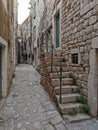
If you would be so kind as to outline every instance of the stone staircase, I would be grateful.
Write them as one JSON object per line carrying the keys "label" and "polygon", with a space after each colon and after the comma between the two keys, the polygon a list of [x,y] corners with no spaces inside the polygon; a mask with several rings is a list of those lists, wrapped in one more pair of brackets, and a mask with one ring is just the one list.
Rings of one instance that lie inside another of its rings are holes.
{"label": "stone staircase", "polygon": [[[67,120],[69,122],[80,121],[85,119],[89,119],[90,117],[91,116],[82,113],[82,114],[80,113],[82,108],[82,104],[77,102],[77,98],[81,96],[78,92],[79,91],[77,91],[79,87],[75,85],[74,86],[73,78],[70,77],[70,72],[67,72],[66,69],[65,65],[62,61],[62,92],[61,90],[62,96],[62,102],[60,105],[60,88],[59,83],[60,83],[57,72],[56,72],[57,70],[59,74],[60,72],[60,65],[57,57],[55,55],[54,60],[56,62],[56,66],[58,67],[53,66],[52,73],[51,70],[50,64],[51,60],[50,55],[47,55],[45,58],[48,71],[50,74],[51,79],[51,83],[53,87],[55,96],[57,100],[58,106],[59,109],[65,120]],[[73,111],[74,110],[78,113],[74,116],[72,116],[68,114]]]}

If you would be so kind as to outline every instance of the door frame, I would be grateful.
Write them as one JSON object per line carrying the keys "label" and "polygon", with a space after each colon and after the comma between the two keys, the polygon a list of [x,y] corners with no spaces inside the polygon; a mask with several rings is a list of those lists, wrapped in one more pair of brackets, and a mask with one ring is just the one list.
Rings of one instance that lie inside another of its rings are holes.
{"label": "door frame", "polygon": [[0,101],[2,98],[2,46],[0,46]]}
{"label": "door frame", "polygon": [[58,13],[59,11],[60,19],[60,46],[56,49],[60,49],[61,47],[61,8],[62,2],[61,0],[55,8],[52,16],[52,23],[53,27],[52,34],[53,38],[52,36],[52,42],[55,47],[56,47],[56,16]]}
{"label": "door frame", "polygon": [[7,91],[8,93],[7,84],[8,81],[7,76],[7,64],[8,60],[7,62],[8,57],[7,59],[8,53],[8,48],[7,50],[8,46],[7,48],[8,43],[1,37],[0,38],[0,46],[2,46],[2,98],[8,97],[7,96]]}
{"label": "door frame", "polygon": [[93,117],[94,117],[98,116],[98,37],[96,37],[92,39],[92,49],[90,51],[90,59],[89,64],[90,62],[90,67],[88,79],[88,101],[90,108],[90,112]]}

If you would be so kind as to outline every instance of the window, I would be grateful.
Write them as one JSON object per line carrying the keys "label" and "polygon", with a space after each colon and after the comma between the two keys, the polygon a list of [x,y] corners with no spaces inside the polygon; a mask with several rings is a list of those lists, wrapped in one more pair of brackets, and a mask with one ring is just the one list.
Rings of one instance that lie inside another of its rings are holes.
{"label": "window", "polygon": [[33,17],[35,20],[36,16],[36,1],[34,4],[33,16],[34,15]]}
{"label": "window", "polygon": [[55,17],[56,23],[56,47],[59,47],[60,45],[60,13],[59,10]]}
{"label": "window", "polygon": [[73,55],[72,53],[72,63],[74,64],[78,64],[78,53],[74,53]]}
{"label": "window", "polygon": [[62,1],[60,1],[56,7],[54,9],[52,16],[52,20],[53,34],[53,38],[50,40],[54,40],[52,41],[56,48],[59,49],[61,44],[61,11]]}

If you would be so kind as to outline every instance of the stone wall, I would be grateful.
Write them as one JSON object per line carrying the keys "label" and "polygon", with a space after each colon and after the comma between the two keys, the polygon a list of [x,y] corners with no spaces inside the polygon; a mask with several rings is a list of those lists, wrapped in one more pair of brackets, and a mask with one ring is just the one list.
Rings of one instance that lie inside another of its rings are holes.
{"label": "stone wall", "polygon": [[[98,46],[96,46],[96,40],[98,36],[98,2],[97,0],[93,0],[93,1],[85,4],[85,1],[84,3],[80,3],[82,2],[78,0],[62,0],[62,10],[61,29],[61,42],[62,50],[61,52],[62,54],[65,58],[66,64],[66,68],[67,66],[68,70],[74,72],[77,76],[77,84],[81,89],[82,93],[88,100],[90,106],[91,112],[92,115],[95,116],[97,115],[98,107],[97,103],[98,101],[98,93],[95,92],[98,90],[97,84],[98,84],[96,80],[98,78],[96,73],[98,73],[96,68],[97,64],[94,64],[97,62],[96,57],[97,57],[96,50],[94,49],[98,49]],[[78,64],[76,64],[76,65],[72,63],[72,54],[75,54],[73,53],[78,53]]]}
{"label": "stone wall", "polygon": [[9,93],[9,90],[11,86],[13,75],[14,60],[13,49],[14,38],[13,31],[14,33],[13,28],[14,30],[13,21],[13,17],[12,13],[13,9],[13,5],[12,1],[8,1],[8,51],[7,60],[8,58],[7,65],[8,65],[7,68],[8,66],[7,73],[8,79],[7,77],[8,81],[7,79],[7,86],[8,86],[7,90],[8,88],[7,93]]}
{"label": "stone wall", "polygon": [[17,40],[18,36],[18,0],[13,0],[13,10],[14,20],[13,18],[14,22],[14,50],[13,48],[14,52],[13,50],[14,56],[14,70],[15,68],[18,63],[18,38]]}
{"label": "stone wall", "polygon": [[[98,4],[94,4],[93,2],[87,5],[83,5],[85,6],[81,7],[81,2],[78,0],[74,0],[71,2],[70,2],[63,0],[62,7],[62,12],[61,29],[61,40],[62,50],[62,54],[65,55],[65,58],[67,65],[65,66],[69,68],[69,71],[71,71],[75,72],[78,76],[77,85],[83,88],[84,95],[87,96],[87,92],[88,88],[87,89],[88,83],[88,77],[90,69],[90,63],[89,65],[90,55],[90,51],[92,47],[92,38],[96,37],[98,34]],[[72,64],[71,55],[74,53],[78,53],[79,63],[78,65]],[[87,7],[90,6],[89,8]]]}
{"label": "stone wall", "polygon": [[31,36],[31,31],[30,33],[31,29],[30,30],[31,24],[30,26],[31,22],[30,24],[31,16],[29,15],[20,26],[21,36],[22,41],[20,45],[21,47],[20,48],[21,52],[20,50],[21,54],[21,63],[25,63],[32,64],[32,46],[31,48],[32,45],[31,40],[30,36],[31,38],[30,34]]}
{"label": "stone wall", "polygon": [[13,74],[13,15],[12,13],[13,9],[13,5],[12,0],[8,1],[10,0],[3,1],[1,0],[0,3],[0,19],[1,17],[0,22],[0,44],[2,47],[2,97],[6,97],[9,91],[9,89],[11,85]]}
{"label": "stone wall", "polygon": [[[51,42],[55,44],[54,42],[56,30],[54,28],[55,24],[55,20],[54,19],[55,15],[54,13],[56,10],[57,12],[59,7],[61,11],[60,14],[61,21],[60,38],[61,43],[58,49],[59,51],[60,49],[60,55],[64,58],[65,62],[65,66],[67,71],[74,72],[74,73],[76,77],[76,85],[79,86],[81,92],[83,96],[85,96],[88,100],[89,106],[90,104],[91,113],[93,116],[97,115],[98,107],[98,103],[97,105],[98,99],[98,80],[97,82],[98,68],[97,70],[98,63],[96,63],[98,58],[97,49],[98,51],[98,4],[98,0],[94,0],[91,2],[87,2],[80,0],[57,0],[53,1],[45,1],[44,4],[45,6],[43,15],[41,18],[39,32],[41,34],[46,31],[50,24],[52,23],[52,31],[53,31],[52,35],[53,41]],[[72,55],[74,54],[78,54],[78,64],[74,64],[72,61]],[[58,7],[59,3],[60,1],[60,6]],[[42,77],[43,79],[47,77]],[[49,5],[51,5],[51,9]]]}
{"label": "stone wall", "polygon": [[41,55],[41,60],[40,58],[41,62],[40,60],[41,74],[41,83],[46,91],[48,92],[51,98],[55,101],[56,99],[54,95],[54,92],[53,87],[51,83],[50,73],[48,72],[46,64],[45,57],[46,54],[44,53],[42,54]]}
{"label": "stone wall", "polygon": [[6,40],[7,42],[8,38],[8,23],[7,25],[8,21],[8,18],[7,11],[4,7],[2,0],[0,2],[0,19],[1,17],[0,22],[0,36]]}

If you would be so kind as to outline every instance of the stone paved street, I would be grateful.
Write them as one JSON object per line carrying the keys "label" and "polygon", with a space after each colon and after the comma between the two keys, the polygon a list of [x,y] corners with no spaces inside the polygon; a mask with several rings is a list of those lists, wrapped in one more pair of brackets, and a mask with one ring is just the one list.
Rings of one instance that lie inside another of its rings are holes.
{"label": "stone paved street", "polygon": [[43,88],[40,84],[40,76],[35,70],[32,66],[28,65],[18,65],[17,69],[16,67],[15,78],[13,79],[13,83],[11,88],[10,93],[8,97],[4,107],[1,112],[0,117],[1,118],[2,117],[4,121],[0,122],[0,130],[98,130],[98,121],[94,119],[89,120],[78,123],[74,123],[70,124],[65,123],[61,117],[57,109],[47,93],[48,92],[45,92]]}
{"label": "stone paved street", "polygon": [[95,119],[92,119],[84,121],[81,122],[73,123],[66,125],[68,129],[69,130],[98,130],[98,121]]}
{"label": "stone paved street", "polygon": [[32,66],[28,65],[19,65],[16,69],[15,76],[9,96],[3,109],[1,115],[4,121],[5,122],[0,123],[0,130],[66,130],[64,123],[54,104],[51,100],[49,96],[44,90],[42,86],[40,84],[40,76],[35,70]]}

